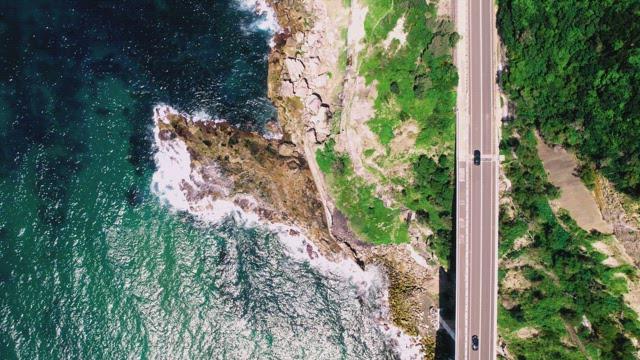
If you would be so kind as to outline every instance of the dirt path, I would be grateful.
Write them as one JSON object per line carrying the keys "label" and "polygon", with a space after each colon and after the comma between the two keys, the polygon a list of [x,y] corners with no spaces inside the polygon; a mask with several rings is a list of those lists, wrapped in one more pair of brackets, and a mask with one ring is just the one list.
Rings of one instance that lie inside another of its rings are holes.
{"label": "dirt path", "polygon": [[575,331],[571,325],[563,321],[566,330],[572,342],[578,347],[581,352],[587,359],[591,360],[591,358],[587,352],[586,348],[577,335]]}

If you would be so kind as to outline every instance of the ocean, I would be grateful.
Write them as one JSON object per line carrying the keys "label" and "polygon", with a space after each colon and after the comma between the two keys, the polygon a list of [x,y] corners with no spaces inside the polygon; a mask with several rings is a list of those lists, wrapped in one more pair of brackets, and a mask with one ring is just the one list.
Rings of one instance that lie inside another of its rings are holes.
{"label": "ocean", "polygon": [[265,122],[277,116],[267,97],[267,59],[270,39],[277,27],[271,13],[256,11],[256,3],[231,1],[0,1],[0,359],[366,359],[407,357],[409,353],[398,344],[397,332],[385,322],[387,317],[385,279],[377,269],[358,270],[351,264],[313,263],[296,256],[291,244],[265,226],[246,224],[241,215],[228,216],[214,224],[175,207],[151,186],[154,175],[161,176],[153,133],[153,107],[165,103],[182,112],[226,121],[248,130],[262,131]]}

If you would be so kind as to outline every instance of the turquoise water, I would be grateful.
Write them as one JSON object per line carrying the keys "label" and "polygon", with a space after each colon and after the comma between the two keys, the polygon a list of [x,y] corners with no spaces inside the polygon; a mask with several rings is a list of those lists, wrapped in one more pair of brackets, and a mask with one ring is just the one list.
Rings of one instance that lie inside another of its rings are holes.
{"label": "turquoise water", "polygon": [[172,359],[389,358],[395,356],[383,342],[371,314],[377,310],[376,299],[358,294],[354,286],[342,280],[322,275],[308,265],[289,259],[277,238],[263,230],[241,228],[230,219],[218,227],[195,223],[190,216],[170,211],[148,189],[154,169],[150,109],[160,101],[189,112],[202,110],[249,129],[259,130],[275,114],[265,95],[269,32],[254,30],[255,15],[228,1],[121,1],[0,1],[0,359]]}

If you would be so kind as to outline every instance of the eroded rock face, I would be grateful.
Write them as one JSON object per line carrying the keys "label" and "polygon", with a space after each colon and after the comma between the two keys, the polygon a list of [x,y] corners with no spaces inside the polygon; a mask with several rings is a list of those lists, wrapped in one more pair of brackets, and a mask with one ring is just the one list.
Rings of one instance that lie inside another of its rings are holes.
{"label": "eroded rock face", "polygon": [[640,235],[638,215],[632,213],[630,214],[624,209],[622,195],[618,193],[610,182],[603,177],[597,177],[597,187],[596,196],[604,219],[612,225],[615,236],[620,241],[626,252],[633,259],[633,263],[637,266],[640,266]]}
{"label": "eroded rock face", "polygon": [[[272,3],[281,22],[287,30],[276,38],[276,45],[270,55],[270,71],[269,95],[278,109],[280,119],[284,130],[291,135],[292,142],[298,144],[304,141],[306,133],[311,132],[315,133],[315,141],[321,143],[325,141],[330,133],[332,116],[339,102],[336,96],[336,83],[332,83],[331,70],[335,70],[339,54],[339,48],[330,44],[336,40],[329,33],[327,10],[323,4],[313,1],[281,1]],[[291,104],[299,104],[298,108]]]}
{"label": "eroded rock face", "polygon": [[295,58],[285,58],[285,68],[287,72],[289,80],[293,83],[299,82],[305,70],[304,64],[301,59]]}
{"label": "eroded rock face", "polygon": [[[338,64],[341,48],[340,44],[344,44],[336,19],[351,10],[345,9],[333,9],[329,7],[342,7],[342,2],[311,0],[271,1],[284,32],[277,36],[269,60],[269,96],[278,110],[279,120],[286,137],[301,150],[294,150],[289,146],[277,148],[279,152],[286,154],[301,151],[309,162],[320,196],[323,201],[334,241],[346,248],[348,253],[363,267],[373,264],[382,265],[389,280],[389,303],[394,323],[410,334],[422,336],[424,354],[431,354],[435,345],[435,333],[438,328],[438,305],[439,277],[437,264],[427,261],[422,251],[419,256],[409,245],[396,245],[376,246],[362,242],[350,228],[348,221],[334,206],[315,161],[315,149],[331,136],[332,128],[340,123],[335,113],[343,110],[344,92],[346,73]],[[365,116],[369,113],[360,111]]]}
{"label": "eroded rock face", "polygon": [[160,139],[182,139],[191,157],[191,167],[197,169],[197,176],[191,175],[192,184],[186,182],[181,185],[190,203],[195,203],[205,197],[215,200],[222,199],[231,201],[241,209],[256,214],[264,221],[295,225],[306,230],[308,236],[324,251],[330,253],[342,251],[336,242],[331,239],[320,199],[306,160],[294,144],[283,140],[267,139],[255,133],[242,131],[224,122],[202,121],[194,121],[178,113],[168,113],[165,117],[166,121],[158,123]]}
{"label": "eroded rock face", "polygon": [[[297,237],[299,228],[315,246],[307,243],[304,258],[310,261],[320,258],[318,252],[333,261],[352,257],[360,268],[383,268],[389,283],[390,317],[408,334],[421,336],[425,347],[433,347],[438,321],[437,314],[438,266],[429,262],[410,245],[375,246],[361,241],[351,229],[346,218],[340,216],[324,189],[324,181],[315,162],[315,145],[326,140],[331,135],[331,122],[335,108],[340,106],[340,82],[330,75],[327,66],[336,65],[338,54],[326,31],[340,31],[331,26],[323,2],[318,0],[280,1],[273,4],[283,30],[273,38],[275,44],[269,58],[269,95],[278,110],[278,120],[265,125],[265,135],[240,130],[224,122],[200,121],[166,106],[159,106],[154,110],[156,143],[166,147],[165,160],[171,162],[171,156],[180,156],[180,173],[167,188],[178,188],[183,196],[176,207],[197,214],[212,213],[219,204],[252,214],[268,223],[291,225],[288,235]],[[171,177],[175,167],[168,166],[166,175]]]}

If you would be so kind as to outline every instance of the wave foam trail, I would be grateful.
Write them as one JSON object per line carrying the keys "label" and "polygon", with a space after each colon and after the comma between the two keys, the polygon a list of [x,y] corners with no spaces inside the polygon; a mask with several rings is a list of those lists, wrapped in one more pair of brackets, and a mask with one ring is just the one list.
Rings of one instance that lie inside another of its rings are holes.
{"label": "wave foam trail", "polygon": [[290,227],[275,224],[269,227],[271,231],[276,232],[285,246],[288,254],[293,258],[299,261],[306,261],[314,268],[325,276],[338,278],[347,281],[357,289],[358,298],[367,299],[374,302],[372,308],[377,309],[370,314],[375,320],[379,329],[386,338],[387,342],[395,349],[400,359],[422,359],[423,356],[420,343],[416,337],[409,336],[391,322],[388,299],[388,283],[382,269],[376,266],[369,266],[364,271],[353,259],[343,258],[337,261],[332,261],[321,255],[317,247],[310,241],[297,229],[292,232]]}
{"label": "wave foam trail", "polygon": [[[323,256],[317,247],[306,237],[303,229],[290,225],[264,222],[255,214],[241,209],[234,201],[239,199],[255,203],[255,199],[247,195],[230,195],[230,187],[214,164],[206,165],[192,165],[191,158],[186,145],[181,139],[163,133],[159,128],[160,123],[168,124],[170,115],[182,115],[194,121],[204,116],[193,117],[180,113],[170,106],[161,104],[153,108],[155,146],[157,151],[154,157],[157,169],[152,178],[151,189],[162,201],[175,211],[183,211],[193,215],[196,219],[212,224],[219,224],[230,215],[238,222],[246,226],[257,226],[268,229],[272,233],[276,234],[288,256],[300,263],[307,262],[311,267],[326,277],[348,283],[353,287],[358,298],[367,301],[367,306],[372,309],[370,316],[385,339],[401,359],[418,359],[422,357],[421,347],[418,339],[406,334],[392,323],[389,311],[387,278],[381,268],[370,265],[365,271],[351,258],[343,257],[335,261]],[[219,194],[217,199],[212,199],[211,193]]]}
{"label": "wave foam trail", "polygon": [[245,11],[249,11],[257,15],[257,19],[251,23],[248,30],[259,30],[269,32],[272,36],[281,30],[281,29],[278,23],[276,15],[273,9],[265,0],[238,0],[237,2],[240,9]]}
{"label": "wave foam trail", "polygon": [[[158,125],[161,122],[169,124],[168,115],[184,115],[167,105],[161,104],[154,107],[153,111],[154,127],[154,144],[157,150],[154,156],[157,171],[152,175],[151,190],[155,194],[174,211],[181,211],[190,213],[200,220],[217,224],[229,215],[239,215],[242,222],[257,222],[257,217],[244,213],[242,209],[229,200],[221,199],[214,199],[209,196],[201,195],[208,190],[214,190],[223,195],[229,192],[224,186],[224,182],[214,164],[205,167],[193,168],[191,164],[191,157],[184,142],[180,139],[162,135]],[[185,116],[193,121],[210,121],[211,117],[200,115],[193,117]],[[219,178],[220,182],[211,183],[203,179],[203,173],[212,178]]]}

